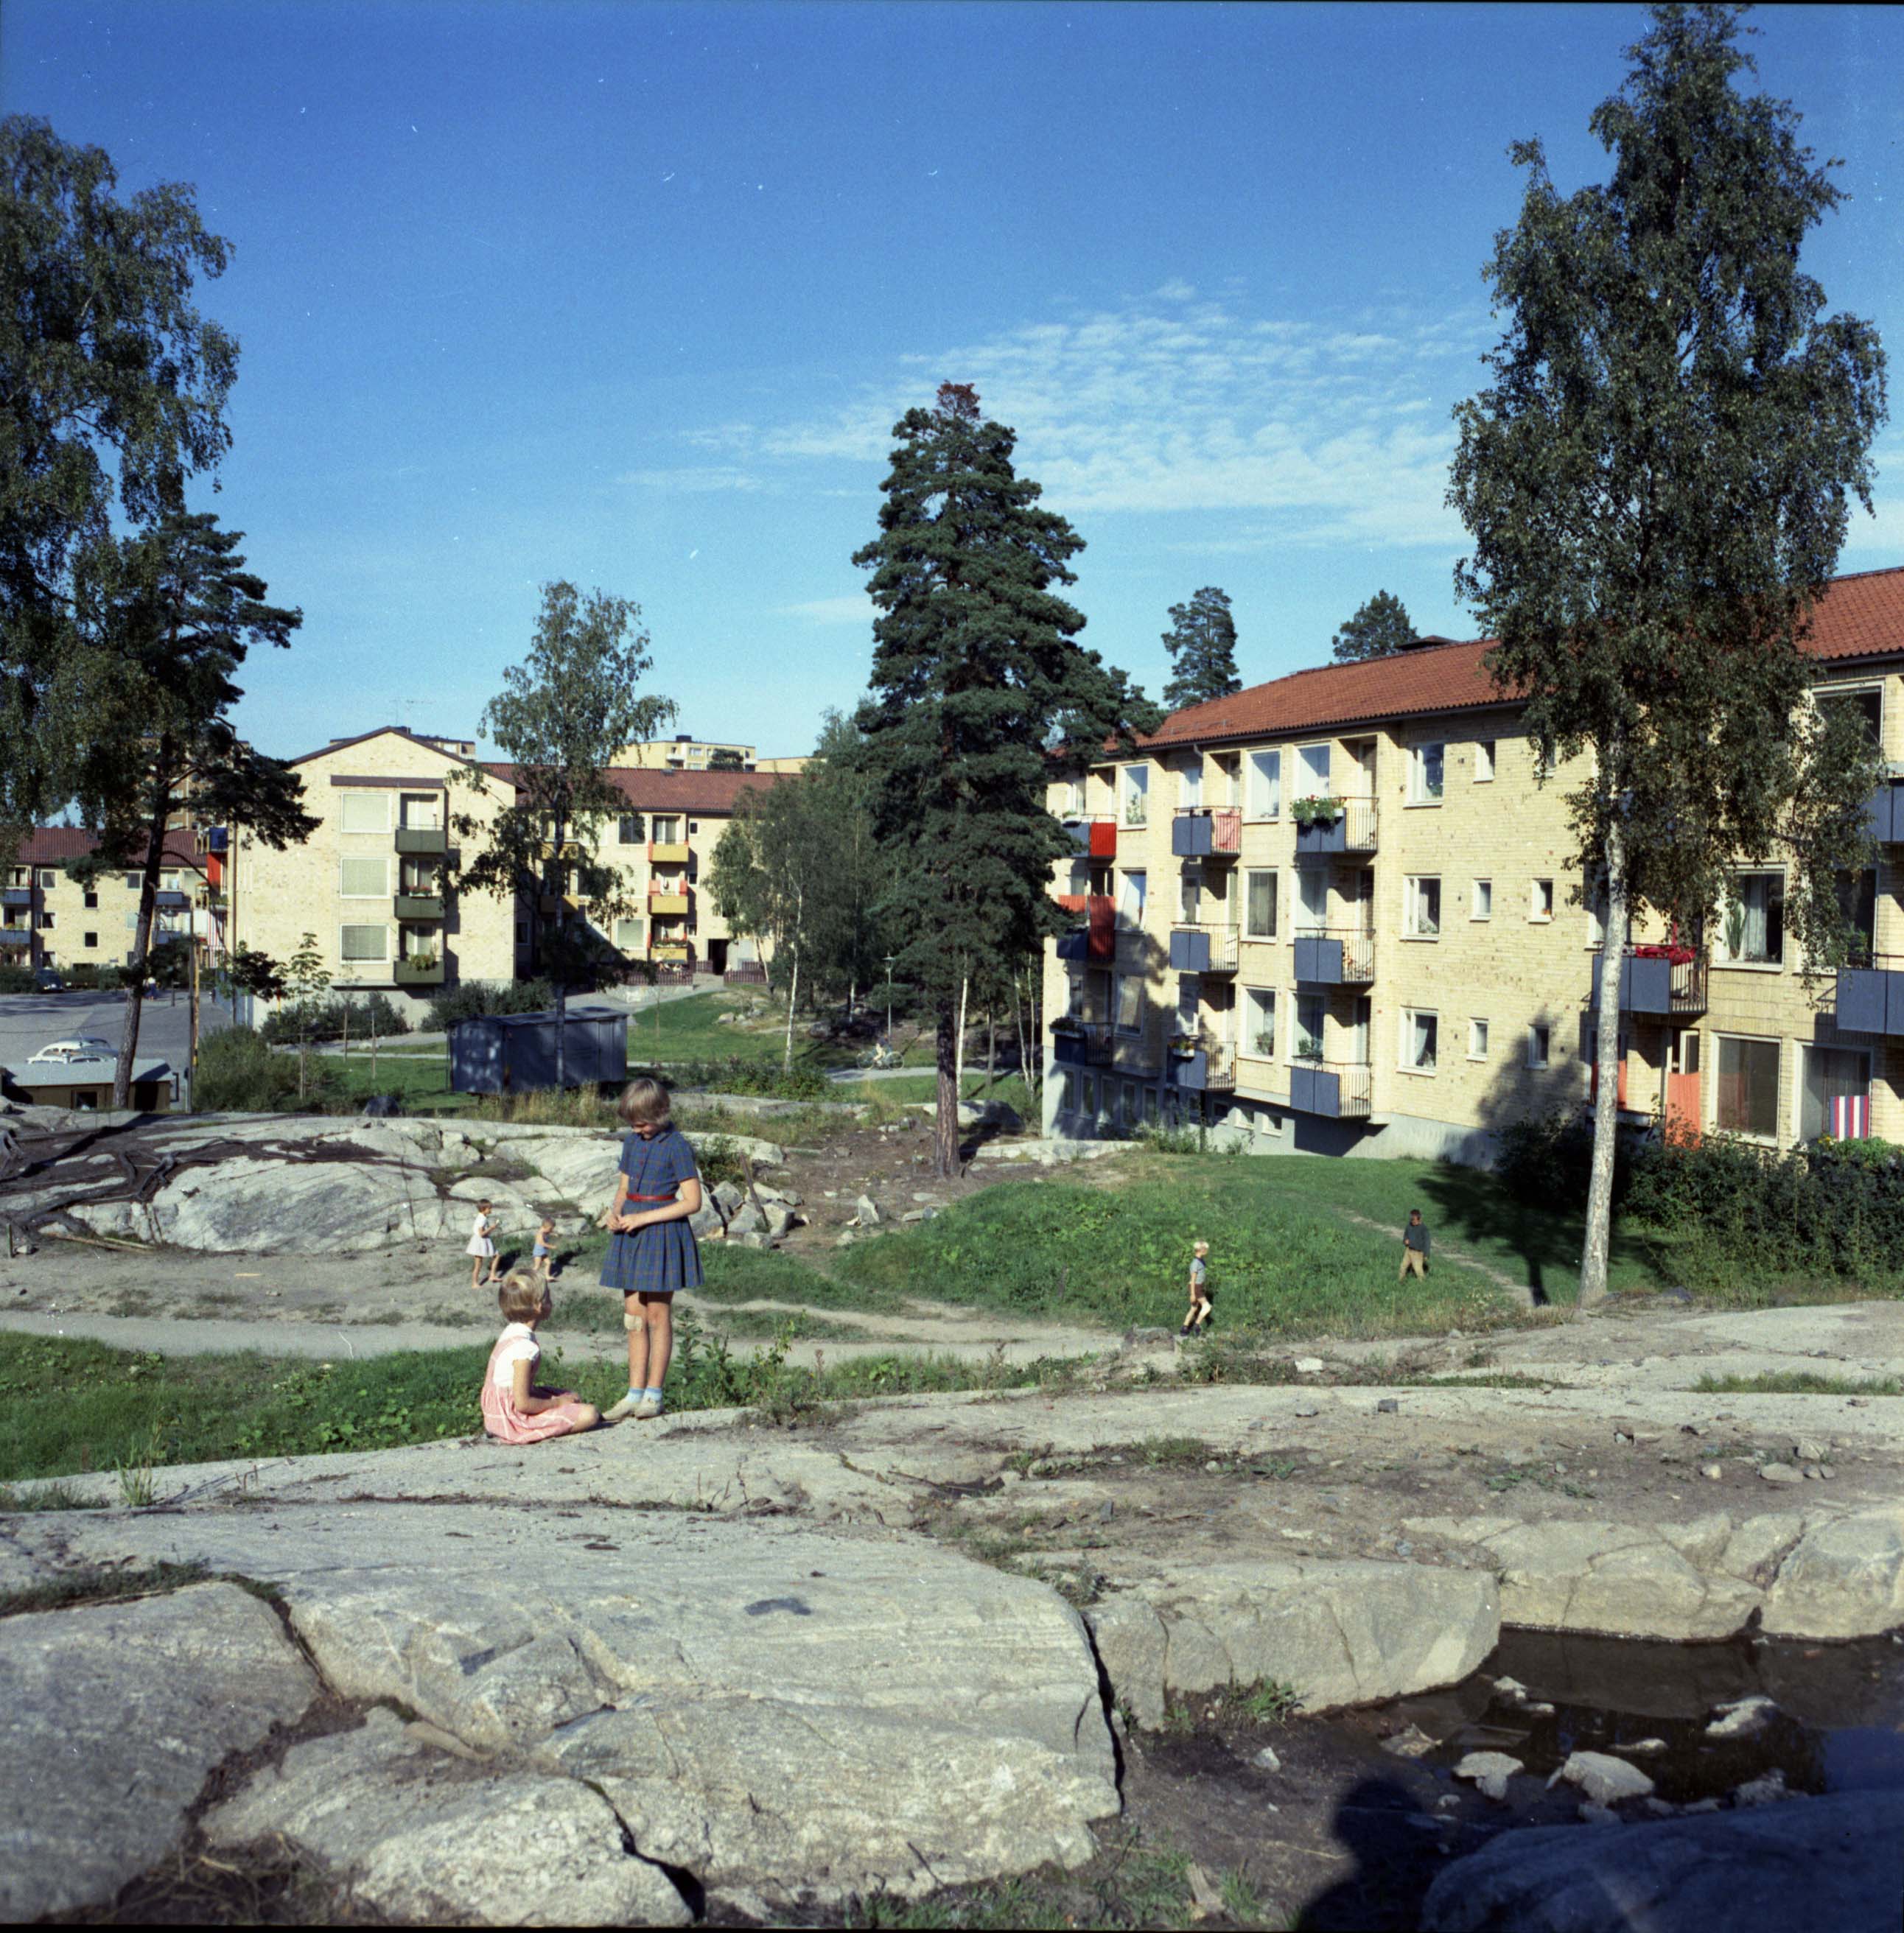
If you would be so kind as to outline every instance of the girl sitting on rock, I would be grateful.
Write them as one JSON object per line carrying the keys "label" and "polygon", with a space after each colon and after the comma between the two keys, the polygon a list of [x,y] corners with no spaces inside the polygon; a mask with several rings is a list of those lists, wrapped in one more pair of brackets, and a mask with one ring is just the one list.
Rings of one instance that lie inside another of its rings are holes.
{"label": "girl sitting on rock", "polygon": [[484,1376],[480,1400],[486,1432],[491,1437],[510,1444],[528,1444],[593,1428],[601,1420],[600,1412],[573,1392],[537,1387],[532,1379],[541,1354],[534,1330],[552,1312],[550,1290],[524,1273],[513,1270],[500,1281],[498,1302],[506,1324],[494,1347]]}
{"label": "girl sitting on rock", "polygon": [[672,1353],[672,1300],[677,1290],[699,1287],[703,1279],[697,1244],[688,1221],[702,1206],[702,1190],[692,1147],[672,1122],[668,1091],[656,1080],[641,1078],[626,1087],[617,1110],[630,1131],[624,1138],[616,1194],[606,1221],[612,1235],[600,1281],[624,1294],[629,1371],[628,1393],[606,1413],[608,1421],[657,1417],[663,1412],[663,1385]]}

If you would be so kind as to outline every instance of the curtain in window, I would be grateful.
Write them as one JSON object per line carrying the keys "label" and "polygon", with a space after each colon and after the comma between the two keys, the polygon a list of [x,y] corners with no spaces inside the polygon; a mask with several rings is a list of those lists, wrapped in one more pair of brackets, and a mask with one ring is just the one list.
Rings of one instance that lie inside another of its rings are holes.
{"label": "curtain in window", "polygon": [[[1869,1094],[1869,1060],[1868,1054],[1853,1050],[1808,1048],[1805,1054],[1805,1078],[1800,1108],[1800,1136],[1807,1142],[1827,1134],[1860,1138],[1868,1129],[1868,1120],[1860,1120],[1859,1113],[1833,1104],[1862,1100]],[[1854,1125],[1861,1131],[1856,1137],[1847,1133]]]}
{"label": "curtain in window", "polygon": [[1272,817],[1280,814],[1280,753],[1253,753],[1250,762],[1250,813],[1255,817]]}
{"label": "curtain in window", "polygon": [[1277,935],[1277,879],[1274,872],[1253,872],[1247,876],[1247,931],[1252,937],[1273,939]]}
{"label": "curtain in window", "polygon": [[1426,1070],[1436,1066],[1438,1038],[1438,1021],[1436,1015],[1416,1013],[1412,1016],[1412,1066]]}
{"label": "curtain in window", "polygon": [[1776,1042],[1754,1041],[1721,1036],[1717,1042],[1715,1124],[1722,1130],[1773,1139],[1776,1135],[1779,1047]]}

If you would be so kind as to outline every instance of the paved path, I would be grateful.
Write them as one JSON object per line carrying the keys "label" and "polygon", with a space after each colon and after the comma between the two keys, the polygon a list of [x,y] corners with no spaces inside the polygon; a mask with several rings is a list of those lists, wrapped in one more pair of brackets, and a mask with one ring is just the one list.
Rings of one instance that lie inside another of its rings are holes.
{"label": "paved path", "polygon": [[[122,992],[105,994],[28,994],[0,996],[0,1064],[16,1066],[53,1041],[85,1036],[104,1039],[116,1048],[122,1039],[125,1021],[125,999]],[[189,1004],[182,991],[175,997],[166,991],[146,999],[142,1007],[139,1058],[161,1058],[178,1069],[185,1065],[189,1037]],[[230,1025],[230,1011],[201,996],[200,1038]]]}

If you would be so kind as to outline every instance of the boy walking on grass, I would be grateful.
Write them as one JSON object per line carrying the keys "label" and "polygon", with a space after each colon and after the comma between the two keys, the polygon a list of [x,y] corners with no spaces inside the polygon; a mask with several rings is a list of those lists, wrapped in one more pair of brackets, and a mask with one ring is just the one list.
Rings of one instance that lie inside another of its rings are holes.
{"label": "boy walking on grass", "polygon": [[1211,1314],[1211,1305],[1207,1290],[1207,1259],[1210,1246],[1206,1240],[1195,1241],[1189,1273],[1190,1307],[1179,1335],[1186,1337],[1202,1331]]}
{"label": "boy walking on grass", "polygon": [[1409,1220],[1402,1231],[1403,1254],[1397,1281],[1406,1279],[1411,1269],[1417,1276],[1425,1279],[1426,1264],[1430,1247],[1430,1235],[1418,1208],[1410,1211]]}

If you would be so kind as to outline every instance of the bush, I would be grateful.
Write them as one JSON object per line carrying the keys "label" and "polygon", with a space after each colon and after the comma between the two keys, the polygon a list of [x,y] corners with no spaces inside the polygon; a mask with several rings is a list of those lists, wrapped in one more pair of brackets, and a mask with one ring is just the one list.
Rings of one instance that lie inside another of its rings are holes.
{"label": "bush", "polygon": [[553,1006],[554,988],[546,979],[525,981],[467,981],[435,997],[429,1007],[426,1024],[429,1030],[444,1031],[458,1021],[492,1014],[503,1015],[538,1012]]}
{"label": "bush", "polygon": [[[1507,1124],[1498,1130],[1496,1172],[1512,1195],[1527,1205],[1584,1210],[1590,1190],[1593,1130],[1591,1116],[1581,1111],[1563,1108]],[[1613,1203],[1617,1209],[1625,1201],[1632,1180],[1635,1158],[1631,1133],[1623,1131],[1616,1141]]]}
{"label": "bush", "polygon": [[97,964],[88,963],[76,965],[65,970],[65,976],[68,989],[76,991],[98,991],[101,985],[101,967]]}
{"label": "bush", "polygon": [[296,1044],[302,1041],[328,1042],[345,1039],[368,1040],[373,1030],[379,1038],[408,1033],[411,1030],[407,1015],[380,992],[351,997],[347,1003],[341,996],[282,1005],[267,1016],[262,1030],[263,1040],[272,1044]]}
{"label": "bush", "polygon": [[0,966],[0,994],[32,993],[36,991],[37,984],[34,973],[29,969],[8,963]]}
{"label": "bush", "polygon": [[803,1101],[826,1099],[835,1092],[823,1071],[805,1065],[785,1069],[776,1063],[733,1058],[671,1063],[665,1070],[655,1070],[675,1088],[702,1088],[714,1092]]}
{"label": "bush", "polygon": [[275,1053],[262,1035],[254,1029],[236,1026],[207,1036],[201,1040],[191,1101],[195,1111],[267,1112],[321,1108],[341,1084],[341,1072],[315,1056],[307,1060],[305,1099],[299,1099],[299,1066],[296,1056]]}

